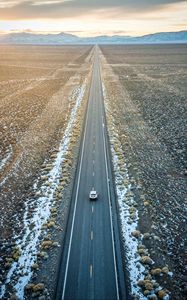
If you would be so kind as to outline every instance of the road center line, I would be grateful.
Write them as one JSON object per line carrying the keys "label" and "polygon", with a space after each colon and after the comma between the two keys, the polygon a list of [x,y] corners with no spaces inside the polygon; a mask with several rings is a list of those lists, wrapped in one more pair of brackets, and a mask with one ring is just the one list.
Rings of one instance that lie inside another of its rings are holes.
{"label": "road center line", "polygon": [[[70,254],[72,242],[73,233],[75,220],[75,216],[77,207],[78,196],[79,190],[80,180],[82,168],[83,158],[84,153],[86,136],[88,123],[88,119],[90,103],[90,98],[89,96],[88,105],[88,106],[86,114],[86,121],[84,130],[83,143],[82,142],[81,156],[79,169],[77,185],[76,192],[74,208],[73,213],[72,223],[71,227],[70,240],[68,250],[66,265],[64,279],[63,289],[62,294],[62,298],[60,299],[64,300],[67,278],[69,264]],[[93,67],[92,75],[92,79],[91,83],[93,80],[93,78],[95,70],[95,64]]]}
{"label": "road center line", "polygon": [[92,204],[92,213],[94,213],[94,206]]}
{"label": "road center line", "polygon": [[93,273],[93,267],[94,266],[90,265],[90,279],[92,279]]}
{"label": "road center line", "polygon": [[91,231],[91,240],[93,240],[93,231]]}

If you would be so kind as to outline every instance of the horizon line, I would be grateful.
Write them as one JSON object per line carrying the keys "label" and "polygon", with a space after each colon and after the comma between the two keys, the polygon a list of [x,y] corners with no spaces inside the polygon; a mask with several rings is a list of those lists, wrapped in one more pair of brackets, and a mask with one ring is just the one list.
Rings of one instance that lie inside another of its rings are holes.
{"label": "horizon line", "polygon": [[126,37],[143,37],[148,35],[152,35],[162,33],[176,33],[183,32],[187,31],[187,29],[183,30],[175,31],[158,31],[141,35],[135,35],[125,34],[125,32],[122,34],[115,32],[117,33],[105,34],[94,35],[80,36],[75,34],[74,31],[38,31],[27,29],[25,30],[14,30],[4,31],[0,31],[0,35],[6,35],[16,33],[25,33],[39,35],[39,34],[44,35],[50,35],[67,34],[72,35],[81,38],[90,38],[106,36],[109,37],[117,36]]}

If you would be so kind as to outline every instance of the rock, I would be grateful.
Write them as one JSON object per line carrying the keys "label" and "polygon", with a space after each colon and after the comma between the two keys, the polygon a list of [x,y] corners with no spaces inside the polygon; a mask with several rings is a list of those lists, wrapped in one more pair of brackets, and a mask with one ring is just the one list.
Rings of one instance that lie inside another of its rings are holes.
{"label": "rock", "polygon": [[152,269],[151,272],[151,274],[155,276],[156,275],[160,275],[162,271],[160,268],[155,268],[157,269]]}
{"label": "rock", "polygon": [[164,299],[164,298],[167,294],[165,290],[160,290],[159,292],[158,290],[158,295],[159,299]]}
{"label": "rock", "polygon": [[142,256],[140,260],[141,263],[151,265],[153,264],[153,260],[148,256]]}
{"label": "rock", "polygon": [[37,283],[39,284],[34,285],[32,289],[33,291],[34,292],[43,291],[45,287],[46,286],[42,283]]}
{"label": "rock", "polygon": [[139,238],[141,236],[141,232],[137,230],[136,230],[132,232],[131,231],[131,235],[136,238]]}

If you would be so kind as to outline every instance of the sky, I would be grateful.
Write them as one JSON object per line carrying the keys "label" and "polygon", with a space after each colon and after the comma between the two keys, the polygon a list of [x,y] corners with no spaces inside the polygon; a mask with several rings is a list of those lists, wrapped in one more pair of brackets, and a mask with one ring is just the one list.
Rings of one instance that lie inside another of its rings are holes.
{"label": "sky", "polygon": [[187,30],[187,0],[4,0],[0,1],[0,33],[16,31],[31,31],[43,33],[54,33],[65,32],[81,36],[112,35],[127,35],[136,36],[158,32]]}

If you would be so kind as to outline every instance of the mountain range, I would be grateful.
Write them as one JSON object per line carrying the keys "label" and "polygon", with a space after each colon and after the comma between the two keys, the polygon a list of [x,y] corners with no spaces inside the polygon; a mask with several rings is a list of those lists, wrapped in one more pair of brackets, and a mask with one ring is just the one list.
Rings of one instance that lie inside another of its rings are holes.
{"label": "mountain range", "polygon": [[58,34],[41,34],[26,32],[3,34],[0,35],[0,44],[26,44],[49,45],[53,45],[76,44],[151,44],[156,43],[154,44],[165,43],[187,43],[187,29],[186,31],[172,32],[163,32],[146,35],[137,37],[129,36],[121,36],[117,35],[109,36],[106,35],[93,37],[78,37],[78,36],[62,32]]}

